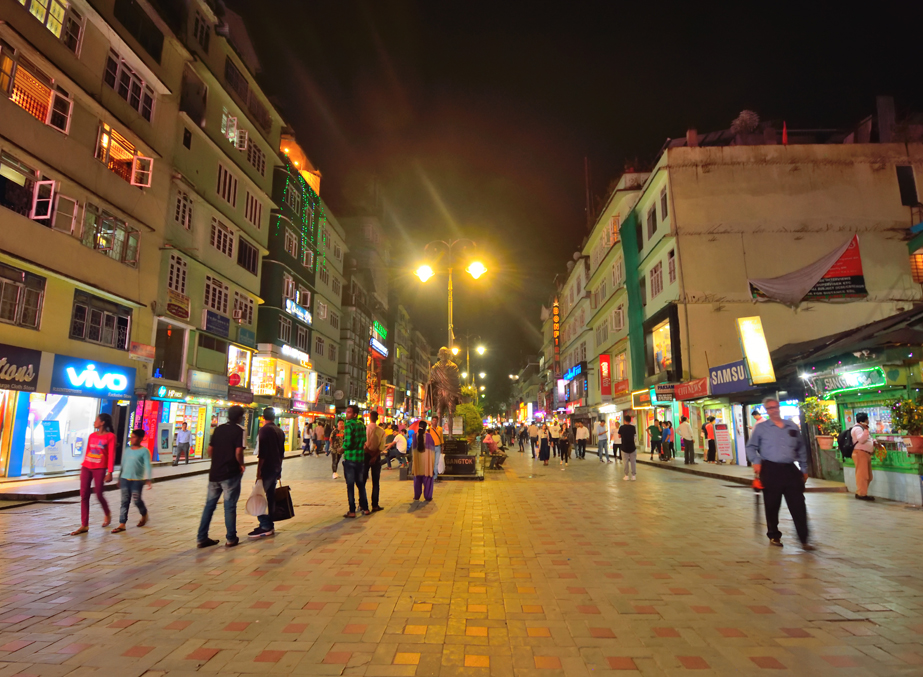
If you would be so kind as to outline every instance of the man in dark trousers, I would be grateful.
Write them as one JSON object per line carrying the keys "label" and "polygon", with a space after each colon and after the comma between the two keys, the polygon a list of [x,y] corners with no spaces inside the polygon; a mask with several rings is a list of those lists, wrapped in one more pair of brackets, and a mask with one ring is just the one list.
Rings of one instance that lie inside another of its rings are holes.
{"label": "man in dark trousers", "polygon": [[370,422],[366,428],[365,459],[365,480],[371,479],[371,512],[383,510],[379,503],[381,464],[381,452],[384,446],[385,431],[378,424],[378,411],[371,411],[369,415]]}
{"label": "man in dark trousers", "polygon": [[784,496],[804,550],[815,550],[808,542],[809,536],[804,491],[807,474],[807,450],[798,424],[781,418],[779,402],[773,398],[767,398],[763,401],[769,420],[754,427],[746,448],[748,458],[762,483],[768,536],[772,546],[782,547],[781,534],[778,528],[778,513]]}
{"label": "man in dark trousers", "polygon": [[267,514],[258,516],[259,526],[247,535],[252,539],[273,536],[274,532],[273,516],[275,505],[275,490],[277,483],[281,476],[282,464],[284,454],[285,434],[275,423],[275,413],[273,408],[267,406],[262,413],[264,424],[260,429],[258,436],[258,453],[257,480],[262,480],[268,503]]}

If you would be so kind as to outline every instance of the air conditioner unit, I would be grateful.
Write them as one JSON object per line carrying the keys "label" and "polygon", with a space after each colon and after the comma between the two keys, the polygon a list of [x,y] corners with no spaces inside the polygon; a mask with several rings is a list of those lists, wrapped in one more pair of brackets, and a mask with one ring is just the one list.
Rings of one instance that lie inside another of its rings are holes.
{"label": "air conditioner unit", "polygon": [[232,316],[235,321],[241,322],[244,318],[244,312],[241,310],[237,309],[233,311]]}

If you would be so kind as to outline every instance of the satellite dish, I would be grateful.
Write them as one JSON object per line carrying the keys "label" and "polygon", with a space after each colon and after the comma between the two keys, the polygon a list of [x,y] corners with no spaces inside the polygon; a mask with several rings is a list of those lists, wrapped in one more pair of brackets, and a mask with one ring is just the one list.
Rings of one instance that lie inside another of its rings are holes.
{"label": "satellite dish", "polygon": [[334,399],[337,400],[341,400],[344,398],[345,394],[342,390],[336,390],[334,393]]}

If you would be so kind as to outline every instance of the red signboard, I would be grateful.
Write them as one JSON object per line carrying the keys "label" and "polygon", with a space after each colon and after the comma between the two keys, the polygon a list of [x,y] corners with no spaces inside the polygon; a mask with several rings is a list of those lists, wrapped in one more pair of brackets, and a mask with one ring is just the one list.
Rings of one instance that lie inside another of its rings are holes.
{"label": "red signboard", "polygon": [[395,388],[394,386],[387,386],[385,397],[385,402],[384,404],[385,408],[390,408],[394,406]]}
{"label": "red signboard", "polygon": [[561,374],[560,363],[560,313],[558,300],[554,299],[552,315],[553,323],[554,357],[554,367],[553,371],[556,378]]}
{"label": "red signboard", "polygon": [[607,353],[599,356],[600,362],[600,387],[602,396],[612,396],[611,368],[611,357]]}
{"label": "red signboard", "polygon": [[625,380],[615,382],[612,386],[613,395],[617,395],[623,393],[628,392],[629,388],[629,379],[623,379]]}
{"label": "red signboard", "polygon": [[701,378],[675,385],[674,395],[677,400],[688,400],[708,396],[709,386],[708,378]]}

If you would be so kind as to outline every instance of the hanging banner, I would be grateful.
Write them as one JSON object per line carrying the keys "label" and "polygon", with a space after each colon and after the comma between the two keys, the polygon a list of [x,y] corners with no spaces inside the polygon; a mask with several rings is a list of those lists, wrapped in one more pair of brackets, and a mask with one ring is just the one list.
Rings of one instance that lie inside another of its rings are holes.
{"label": "hanging banner", "polygon": [[677,400],[689,400],[704,397],[709,394],[709,378],[701,378],[675,385],[674,393]]}
{"label": "hanging banner", "polygon": [[611,366],[611,357],[607,353],[599,356],[600,362],[600,390],[602,396],[612,396]]}

